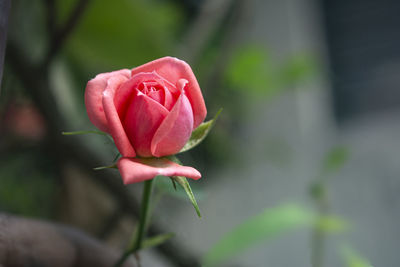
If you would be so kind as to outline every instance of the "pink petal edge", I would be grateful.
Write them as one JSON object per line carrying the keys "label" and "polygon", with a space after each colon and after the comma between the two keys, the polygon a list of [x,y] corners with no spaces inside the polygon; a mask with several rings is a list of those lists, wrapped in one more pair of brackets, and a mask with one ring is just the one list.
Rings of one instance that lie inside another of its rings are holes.
{"label": "pink petal edge", "polygon": [[135,157],[136,155],[135,151],[128,138],[120,120],[118,113],[114,104],[114,97],[116,89],[120,85],[128,79],[123,76],[114,76],[108,80],[106,89],[103,93],[103,101],[104,112],[107,120],[109,131],[114,140],[115,144],[122,156],[127,157]]}
{"label": "pink petal edge", "polygon": [[122,177],[124,184],[130,184],[140,182],[151,179],[158,175],[169,176],[182,176],[196,180],[201,178],[201,174],[195,169],[191,167],[179,165],[167,159],[163,158],[156,158],[146,159],[132,158],[122,157],[117,163],[118,168]]}
{"label": "pink petal edge", "polygon": [[85,104],[88,116],[90,120],[96,127],[102,131],[109,133],[109,130],[104,112],[102,100],[103,96],[103,92],[106,88],[108,79],[112,77],[121,75],[129,78],[131,74],[131,71],[127,69],[121,69],[121,70],[105,73],[98,74],[96,77],[88,81],[85,91]]}
{"label": "pink petal edge", "polygon": [[207,112],[203,97],[201,92],[200,87],[194,74],[191,68],[185,61],[172,57],[163,57],[150,62],[132,69],[131,74],[132,76],[138,73],[143,72],[151,72],[155,71],[161,76],[165,79],[174,84],[175,84],[181,79],[185,79],[189,82],[186,90],[186,94],[192,106],[194,116],[194,120],[193,129],[197,128],[204,120],[206,116]]}

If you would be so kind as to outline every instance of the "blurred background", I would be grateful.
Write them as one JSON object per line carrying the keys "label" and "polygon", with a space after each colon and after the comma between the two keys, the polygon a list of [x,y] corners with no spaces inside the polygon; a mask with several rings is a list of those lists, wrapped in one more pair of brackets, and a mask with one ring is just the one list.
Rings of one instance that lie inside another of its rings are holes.
{"label": "blurred background", "polygon": [[0,95],[0,211],[73,225],[117,248],[124,249],[135,226],[141,192],[140,183],[124,187],[116,170],[93,171],[94,167],[109,165],[117,154],[111,141],[102,135],[62,136],[60,132],[95,129],[87,117],[83,99],[86,83],[98,73],[137,66],[168,54],[183,59],[191,65],[203,91],[210,120],[221,106],[223,111],[211,133],[201,145],[180,157],[184,164],[197,168],[202,174],[202,180],[190,182],[204,217],[199,219],[182,190],[175,192],[167,179],[159,176],[154,194],[155,201],[150,234],[176,232],[175,237],[163,245],[143,252],[142,266],[198,266],[204,262],[214,266],[311,266],[315,267],[356,266],[399,266],[400,166],[399,118],[400,96],[400,2],[393,0],[330,0],[122,0],[118,1],[92,0],[61,1],[57,0],[13,0],[9,17],[6,53]]}

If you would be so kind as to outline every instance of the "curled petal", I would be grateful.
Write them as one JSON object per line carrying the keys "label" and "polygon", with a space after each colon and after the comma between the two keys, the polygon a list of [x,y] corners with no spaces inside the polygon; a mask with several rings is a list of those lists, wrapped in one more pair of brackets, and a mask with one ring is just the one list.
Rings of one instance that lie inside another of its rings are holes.
{"label": "curled petal", "polygon": [[179,79],[176,84],[177,84],[177,89],[180,91],[178,92],[182,92],[185,88],[186,86],[189,82],[185,79]]}
{"label": "curled petal", "polygon": [[132,81],[133,79],[136,83],[135,86],[143,82],[146,82],[153,81],[164,86],[167,86],[172,92],[176,93],[177,91],[174,84],[167,80],[163,77],[159,75],[156,71],[152,71],[150,72],[144,72],[136,73],[132,73]]}
{"label": "curled petal", "polygon": [[161,104],[165,102],[165,99],[164,90],[158,90],[156,91],[152,91],[147,94],[148,96],[149,97],[153,99],[155,101]]}
{"label": "curled petal", "polygon": [[193,114],[191,106],[189,101],[183,91],[176,103],[170,112],[161,124],[155,133],[153,138],[151,142],[151,149],[152,155],[158,157],[175,154],[179,152],[189,139],[191,135],[193,128]]}
{"label": "curled petal", "polygon": [[107,121],[104,113],[103,102],[102,104],[103,92],[107,86],[107,82],[111,77],[118,76],[123,76],[127,78],[131,77],[131,71],[127,69],[123,69],[117,71],[106,73],[99,74],[88,82],[85,91],[85,104],[90,121],[100,130],[109,133],[109,129],[107,125]]}
{"label": "curled petal", "polygon": [[138,158],[128,158],[124,157],[124,158],[119,159],[117,165],[122,177],[124,184],[129,184],[133,183],[140,182],[151,179],[158,175],[169,176],[183,176],[188,178],[197,179],[201,178],[201,174],[195,169],[191,167],[179,165],[167,159],[163,158],[140,159]]}
{"label": "curled petal", "polygon": [[114,102],[121,120],[124,120],[128,107],[131,103],[133,98],[136,93],[136,88],[142,83],[148,83],[152,81],[163,86],[165,93],[166,97],[170,97],[168,99],[169,103],[174,101],[169,91],[176,92],[178,91],[173,84],[164,79],[155,72],[141,72],[143,73],[138,73],[134,75],[126,82],[120,87],[116,91],[115,95]]}
{"label": "curled petal", "polygon": [[175,99],[174,99],[172,94],[168,89],[164,87],[164,103],[163,103],[165,108],[169,110],[169,112],[172,108],[175,101]]}
{"label": "curled petal", "polygon": [[175,84],[181,79],[186,79],[188,82],[186,90],[186,94],[191,104],[194,116],[193,128],[197,128],[198,125],[205,119],[207,112],[203,97],[198,83],[196,78],[190,66],[184,61],[171,57],[164,57],[145,64],[136,68],[132,69],[132,76],[141,72],[151,72],[156,71],[159,75],[173,84]]}
{"label": "curled petal", "polygon": [[169,112],[162,105],[151,98],[136,90],[136,94],[128,108],[123,124],[128,137],[135,148],[136,152],[139,156],[146,157],[152,157],[150,145],[156,131]]}
{"label": "curled petal", "polygon": [[117,87],[127,80],[127,78],[123,76],[114,76],[108,80],[106,89],[103,93],[103,105],[109,131],[114,140],[115,144],[120,152],[122,156],[129,157],[135,157],[136,155],[135,151],[127,136],[125,131],[123,127],[114,103],[114,98],[115,92]]}

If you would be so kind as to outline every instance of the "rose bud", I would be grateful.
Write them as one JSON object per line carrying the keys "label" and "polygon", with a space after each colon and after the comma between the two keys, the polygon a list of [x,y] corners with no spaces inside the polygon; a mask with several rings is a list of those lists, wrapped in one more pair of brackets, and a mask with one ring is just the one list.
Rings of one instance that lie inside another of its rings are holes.
{"label": "rose bud", "polygon": [[125,184],[133,183],[151,179],[157,175],[174,176],[184,176],[189,178],[198,179],[202,176],[193,168],[180,165],[161,157],[177,154],[190,138],[192,131],[202,123],[207,113],[203,97],[197,81],[189,65],[184,61],[170,57],[164,57],[135,68],[131,70],[126,69],[100,74],[88,82],[85,93],[85,103],[89,118],[94,125],[101,130],[111,135],[122,157],[117,164],[122,177]]}

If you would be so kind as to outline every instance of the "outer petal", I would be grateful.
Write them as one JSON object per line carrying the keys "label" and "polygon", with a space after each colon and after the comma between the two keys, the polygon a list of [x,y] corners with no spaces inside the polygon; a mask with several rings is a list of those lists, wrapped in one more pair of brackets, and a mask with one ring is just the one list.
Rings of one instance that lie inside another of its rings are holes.
{"label": "outer petal", "polygon": [[122,158],[118,161],[117,165],[122,177],[124,184],[129,184],[133,183],[140,182],[151,179],[158,175],[169,176],[183,176],[197,180],[197,179],[201,178],[201,174],[195,169],[191,167],[186,166],[182,166],[164,158],[154,159]]}
{"label": "outer petal", "polygon": [[129,106],[123,124],[129,139],[133,145],[138,155],[144,157],[148,157],[152,156],[151,151],[151,141],[156,131],[164,119],[169,113],[167,109],[151,98],[136,90],[136,95]]}
{"label": "outer petal", "polygon": [[103,92],[106,88],[108,79],[112,77],[121,75],[129,78],[131,71],[127,69],[123,69],[117,71],[106,73],[99,74],[88,82],[85,91],[85,104],[90,121],[98,128],[102,131],[109,132],[109,129],[107,125],[107,121],[105,116],[102,102]]}
{"label": "outer petal", "polygon": [[183,90],[182,92],[174,107],[173,107],[171,111],[161,124],[155,133],[151,143],[151,149],[152,155],[158,157],[175,154],[184,146],[189,139],[191,135],[193,128],[193,112],[190,103],[185,94]]}
{"label": "outer petal", "polygon": [[166,79],[173,84],[176,84],[179,79],[185,79],[189,82],[187,86],[186,93],[189,100],[192,106],[194,117],[194,121],[193,128],[197,128],[198,125],[205,119],[207,112],[203,97],[198,83],[194,74],[190,66],[184,61],[171,57],[164,57],[145,64],[136,68],[132,69],[132,75],[142,72],[150,72],[155,71],[161,76]]}
{"label": "outer petal", "polygon": [[109,132],[113,138],[116,145],[122,156],[127,157],[135,157],[136,155],[135,151],[128,138],[123,127],[114,103],[114,97],[116,89],[124,82],[128,79],[124,76],[119,75],[113,77],[108,80],[106,89],[103,93],[103,102],[104,111],[107,121]]}

